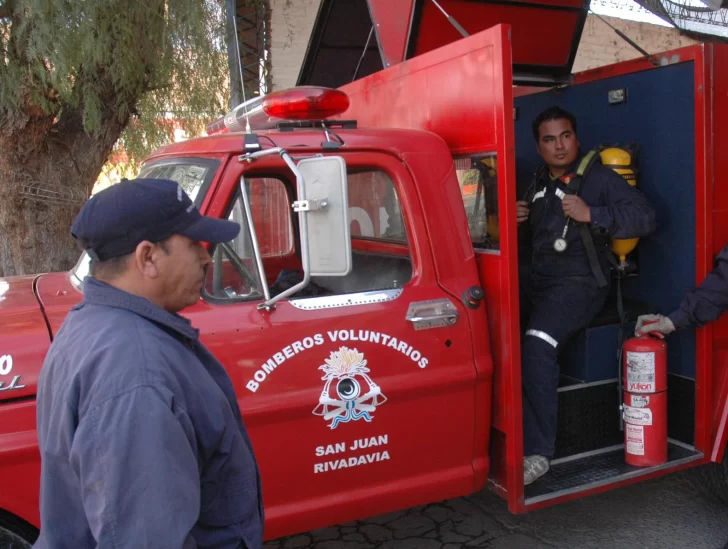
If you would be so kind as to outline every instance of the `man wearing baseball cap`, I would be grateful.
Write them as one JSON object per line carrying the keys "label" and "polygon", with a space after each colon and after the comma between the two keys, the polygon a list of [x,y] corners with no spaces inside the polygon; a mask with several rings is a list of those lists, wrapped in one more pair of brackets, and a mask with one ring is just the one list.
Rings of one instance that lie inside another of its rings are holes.
{"label": "man wearing baseball cap", "polygon": [[258,467],[231,381],[221,364],[198,339],[199,332],[177,312],[198,301],[210,255],[201,242],[221,243],[234,239],[241,228],[236,223],[201,215],[182,188],[172,180],[126,180],[97,194],[85,204],[73,223],[72,234],[92,258],[90,276],[84,280],[84,300],[70,311],[49,350],[39,379],[37,401],[38,438],[41,455],[41,532],[35,548],[189,549],[194,548],[261,549],[264,518]]}

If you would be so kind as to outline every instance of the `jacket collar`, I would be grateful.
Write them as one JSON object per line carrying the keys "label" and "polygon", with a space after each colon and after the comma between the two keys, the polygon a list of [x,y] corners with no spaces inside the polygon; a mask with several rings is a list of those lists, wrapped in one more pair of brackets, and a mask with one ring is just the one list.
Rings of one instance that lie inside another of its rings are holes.
{"label": "jacket collar", "polygon": [[567,185],[575,175],[580,163],[585,155],[580,149],[577,157],[574,161],[566,170],[562,176],[556,177],[551,176],[550,168],[545,170],[546,176],[548,182],[552,182],[558,180],[562,183]]}
{"label": "jacket collar", "polygon": [[200,332],[192,326],[189,320],[176,313],[171,313],[142,297],[127,292],[98,280],[88,275],[84,280],[84,300],[73,309],[82,307],[84,303],[113,307],[127,310],[156,323],[175,331],[182,336],[190,339],[197,340]]}

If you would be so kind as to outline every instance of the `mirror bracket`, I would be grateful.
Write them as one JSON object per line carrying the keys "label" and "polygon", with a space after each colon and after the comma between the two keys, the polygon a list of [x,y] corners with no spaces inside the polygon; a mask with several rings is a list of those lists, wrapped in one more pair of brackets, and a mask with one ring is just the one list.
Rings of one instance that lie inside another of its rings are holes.
{"label": "mirror bracket", "polygon": [[294,212],[306,212],[320,210],[328,208],[328,199],[323,198],[321,199],[313,199],[301,200],[293,202],[293,208]]}

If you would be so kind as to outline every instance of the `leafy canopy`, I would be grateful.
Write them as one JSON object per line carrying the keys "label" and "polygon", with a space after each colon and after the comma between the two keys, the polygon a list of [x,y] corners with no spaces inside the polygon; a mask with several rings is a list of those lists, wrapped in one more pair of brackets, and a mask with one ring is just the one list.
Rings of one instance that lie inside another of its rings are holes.
{"label": "leafy canopy", "polygon": [[225,111],[229,78],[225,46],[226,28],[224,0],[0,0],[0,132],[9,134],[33,120],[46,121],[49,133],[67,116],[74,115],[89,135],[104,132],[106,123],[114,117],[127,128],[118,145],[137,160],[150,150],[169,140],[174,130],[171,118],[190,134],[199,134],[207,121]]}

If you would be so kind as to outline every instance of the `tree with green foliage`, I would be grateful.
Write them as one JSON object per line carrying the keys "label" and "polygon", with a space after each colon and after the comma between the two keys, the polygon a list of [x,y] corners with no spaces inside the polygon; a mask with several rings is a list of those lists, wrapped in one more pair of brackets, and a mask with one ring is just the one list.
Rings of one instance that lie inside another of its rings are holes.
{"label": "tree with green foliage", "polygon": [[45,272],[70,268],[80,253],[70,235],[71,220],[90,193],[95,180],[115,147],[121,147],[133,161],[143,158],[148,151],[171,140],[174,130],[172,118],[191,134],[198,134],[208,121],[226,110],[229,75],[225,48],[226,28],[224,0],[0,0],[0,235],[0,276]]}

